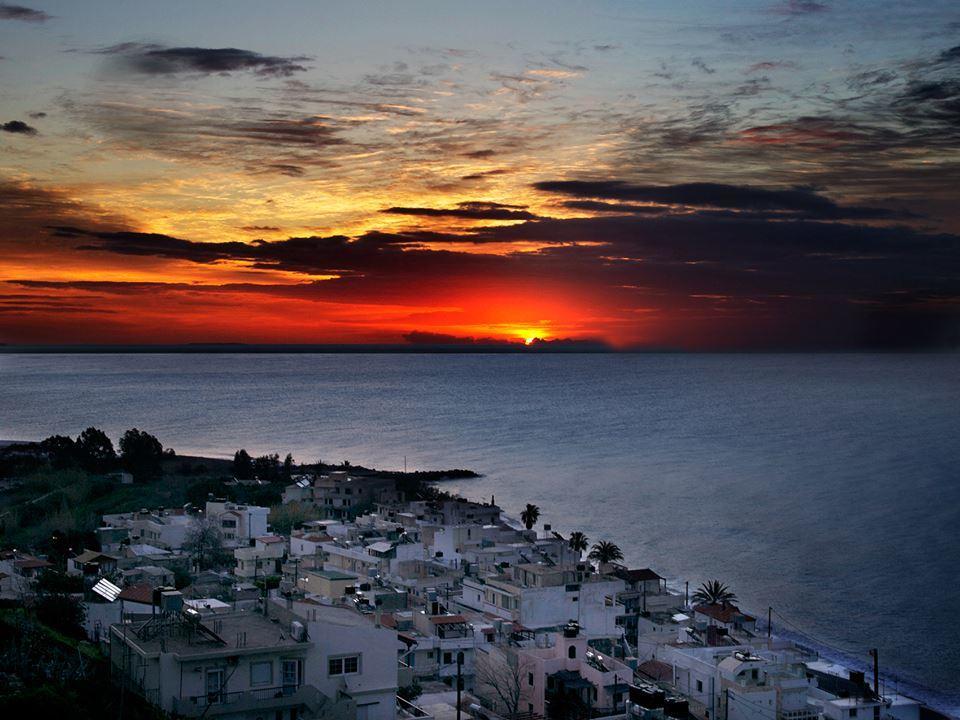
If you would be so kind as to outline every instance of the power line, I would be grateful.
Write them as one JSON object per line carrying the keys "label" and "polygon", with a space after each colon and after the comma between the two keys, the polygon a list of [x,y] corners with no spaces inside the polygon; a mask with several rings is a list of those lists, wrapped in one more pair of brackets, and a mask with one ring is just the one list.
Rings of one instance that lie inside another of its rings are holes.
{"label": "power line", "polygon": [[867,654],[869,648],[863,647],[855,649],[850,647],[844,647],[824,640],[810,633],[797,625],[784,616],[774,608],[773,612],[779,619],[791,627],[794,631],[807,638],[821,645],[847,655],[859,656]]}

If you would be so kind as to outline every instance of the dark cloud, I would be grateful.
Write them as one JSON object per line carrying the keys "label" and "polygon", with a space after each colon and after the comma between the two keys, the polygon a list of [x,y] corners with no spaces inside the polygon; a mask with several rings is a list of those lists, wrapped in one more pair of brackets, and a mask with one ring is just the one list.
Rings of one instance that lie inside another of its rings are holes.
{"label": "dark cloud", "polygon": [[753,211],[779,211],[817,219],[840,219],[844,218],[875,219],[902,217],[902,213],[881,208],[853,206],[842,206],[810,189],[798,188],[784,190],[710,183],[690,183],[668,186],[633,185],[619,180],[573,180],[569,181],[544,181],[533,184],[535,188],[542,191],[583,198],[643,202],[671,205]]}
{"label": "dark cloud", "polygon": [[246,232],[250,232],[254,233],[259,232],[278,232],[282,229],[276,226],[254,225],[248,225],[246,226],[242,226],[240,229]]}
{"label": "dark cloud", "polygon": [[830,7],[825,3],[814,0],[787,0],[778,4],[771,9],[773,13],[794,16],[798,16],[826,12]]}
{"label": "dark cloud", "polygon": [[601,201],[589,200],[574,200],[562,202],[563,206],[570,209],[598,212],[624,214],[661,214],[668,211],[667,207],[652,205],[639,205],[627,203],[610,203]]}
{"label": "dark cloud", "polygon": [[534,214],[526,210],[526,206],[479,201],[459,202],[455,208],[390,207],[379,211],[384,213],[431,217],[452,217],[482,220],[527,220],[537,218]]}
{"label": "dark cloud", "polygon": [[691,60],[691,65],[696,68],[707,74],[711,75],[716,73],[715,69],[707,65],[707,64],[701,57],[696,57]]}
{"label": "dark cloud", "polygon": [[13,120],[0,125],[0,130],[8,133],[32,136],[38,134],[37,130],[23,121]]}
{"label": "dark cloud", "polygon": [[48,116],[46,112],[31,112],[30,114],[29,112],[29,117],[33,119],[42,119]]}
{"label": "dark cloud", "polygon": [[96,54],[111,55],[120,69],[133,73],[158,76],[190,74],[209,75],[213,74],[224,75],[236,72],[251,72],[262,77],[286,77],[308,70],[304,63],[311,59],[303,56],[285,57],[263,55],[253,51],[233,48],[170,47],[154,44],[128,42],[97,50]]}
{"label": "dark cloud", "polygon": [[938,61],[944,63],[960,62],[960,44],[944,51],[938,56]]}
{"label": "dark cloud", "polygon": [[477,159],[484,159],[492,157],[497,154],[495,150],[489,149],[482,149],[462,153],[464,156]]}
{"label": "dark cloud", "polygon": [[53,18],[46,12],[22,6],[3,3],[0,3],[0,20],[16,20],[20,21],[41,23]]}
{"label": "dark cloud", "polygon": [[492,170],[469,174],[461,177],[461,180],[468,181],[482,180],[494,176],[504,175],[509,173],[509,171],[505,169],[494,169]]}
{"label": "dark cloud", "polygon": [[[627,292],[629,288],[641,288],[644,307],[659,308],[678,321],[689,315],[707,334],[739,317],[736,333],[729,324],[720,336],[704,341],[726,347],[940,347],[957,342],[960,325],[960,236],[924,233],[902,227],[877,227],[841,222],[765,219],[761,214],[744,216],[706,211],[680,215],[542,219],[506,226],[491,226],[447,234],[418,231],[403,233],[369,232],[360,236],[300,237],[274,241],[195,242],[163,235],[89,230],[70,226],[55,229],[59,236],[89,251],[160,257],[207,264],[227,262],[338,279],[274,288],[230,286],[230,290],[336,302],[384,302],[407,297],[410,283],[422,283],[433,292],[457,292],[478,282],[515,282],[527,285],[564,279],[594,293]],[[548,246],[541,251],[494,255],[442,250],[444,242],[542,243]],[[120,282],[115,292],[156,292],[145,288],[139,290]],[[109,287],[88,284],[86,290],[106,292]],[[917,329],[900,337],[897,331],[913,324]]]}

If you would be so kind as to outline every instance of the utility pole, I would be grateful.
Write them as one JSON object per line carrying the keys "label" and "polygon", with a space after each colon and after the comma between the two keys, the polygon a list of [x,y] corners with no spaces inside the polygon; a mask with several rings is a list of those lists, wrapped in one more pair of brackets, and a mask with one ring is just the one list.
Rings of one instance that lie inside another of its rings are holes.
{"label": "utility pole", "polygon": [[767,628],[768,650],[769,648],[769,641],[771,640],[772,628],[772,606],[768,606]]}
{"label": "utility pole", "polygon": [[872,648],[869,653],[873,660],[873,669],[874,691],[879,697],[879,669],[878,648]]}
{"label": "utility pole", "polygon": [[689,581],[685,581],[685,607],[689,607]]}
{"label": "utility pole", "polygon": [[461,694],[463,687],[462,670],[462,666],[464,659],[464,654],[462,651],[458,651],[457,656],[457,693],[456,700],[457,720],[461,720]]}

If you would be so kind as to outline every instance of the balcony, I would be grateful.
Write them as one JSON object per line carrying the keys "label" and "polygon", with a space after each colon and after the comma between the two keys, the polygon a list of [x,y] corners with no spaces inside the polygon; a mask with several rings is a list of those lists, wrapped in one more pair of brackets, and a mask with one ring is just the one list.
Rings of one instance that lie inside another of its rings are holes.
{"label": "balcony", "polygon": [[215,716],[225,714],[236,714],[256,710],[276,710],[304,706],[314,714],[327,702],[327,698],[313,686],[305,685],[297,687],[290,686],[252,689],[235,692],[224,692],[174,699],[173,713],[187,717]]}

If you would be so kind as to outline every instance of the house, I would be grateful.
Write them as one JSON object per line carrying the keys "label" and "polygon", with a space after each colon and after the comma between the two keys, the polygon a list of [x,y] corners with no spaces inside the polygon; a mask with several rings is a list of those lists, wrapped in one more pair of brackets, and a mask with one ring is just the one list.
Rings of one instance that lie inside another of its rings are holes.
{"label": "house", "polygon": [[284,490],[283,502],[309,502],[316,506],[327,518],[342,519],[351,519],[367,508],[372,508],[385,494],[389,495],[395,492],[396,481],[390,478],[357,476],[352,476],[345,469],[315,476],[311,481],[302,477]]}
{"label": "house", "polygon": [[[123,625],[115,624],[110,627],[109,659],[115,675],[122,676],[126,688],[137,693],[164,712],[187,718],[214,717],[230,720],[245,720],[252,717],[318,717],[322,711],[355,716],[355,702],[326,681],[327,668],[317,642],[307,634],[304,624],[285,616],[274,621],[262,614],[251,612],[224,613],[204,617],[197,609],[182,606],[182,600],[171,595],[157,616]],[[330,694],[324,694],[318,687],[321,677]]]}
{"label": "house", "polygon": [[266,535],[253,539],[250,545],[243,547],[238,547],[233,551],[236,562],[234,573],[238,578],[253,579],[270,575],[277,575],[282,573],[282,562],[286,554],[286,542],[284,537],[273,535]]}
{"label": "house", "polygon": [[298,588],[307,593],[327,598],[340,598],[347,594],[347,588],[353,589],[359,579],[358,575],[337,570],[306,569],[299,572],[296,583]]}
{"label": "house", "polygon": [[122,571],[123,581],[125,585],[130,585],[145,584],[155,588],[172,586],[175,581],[174,572],[167,568],[155,565],[141,565]]}
{"label": "house", "polygon": [[[756,630],[756,618],[740,610],[736,605],[728,603],[718,603],[714,604],[701,604],[694,607],[694,624],[707,629],[707,637],[718,637],[735,635],[750,638],[754,637]],[[717,633],[710,632],[708,628],[716,628]]]}
{"label": "house", "polygon": [[118,557],[89,549],[72,558],[67,558],[67,575],[101,576],[112,575],[118,571]]}
{"label": "house", "polygon": [[623,607],[616,602],[616,595],[624,589],[623,580],[591,574],[584,564],[555,566],[544,563],[523,563],[500,573],[478,577],[468,576],[463,579],[463,591],[459,602],[466,607],[513,621],[531,630],[560,628],[571,620],[576,620],[587,637],[621,638],[622,633],[616,622],[618,616],[623,615]]}
{"label": "house", "polygon": [[103,515],[104,526],[97,534],[106,535],[111,548],[115,548],[110,530],[126,530],[131,544],[149,544],[173,551],[181,549],[186,539],[190,527],[195,518],[182,508],[169,509],[165,508],[148,509],[144,508],[133,512]]}
{"label": "house", "polygon": [[269,512],[269,508],[258,506],[239,504],[226,501],[208,501],[205,506],[205,517],[221,531],[224,546],[230,548],[246,546],[252,538],[267,535],[267,520]]}
{"label": "house", "polygon": [[[356,709],[354,717],[370,720],[396,720],[396,694],[398,685],[397,636],[393,629],[377,625],[355,610],[323,604],[309,599],[292,601],[292,611],[299,621],[306,624],[306,636],[318,644],[316,658],[309,661],[314,665],[305,670],[304,677],[328,697],[349,696],[354,701]],[[276,604],[271,603],[269,612],[273,615]]]}

